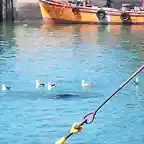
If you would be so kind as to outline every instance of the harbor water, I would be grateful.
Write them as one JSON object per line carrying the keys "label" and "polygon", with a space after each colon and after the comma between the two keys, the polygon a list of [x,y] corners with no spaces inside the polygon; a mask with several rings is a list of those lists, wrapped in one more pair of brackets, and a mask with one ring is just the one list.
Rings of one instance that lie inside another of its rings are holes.
{"label": "harbor water", "polygon": [[[144,63],[144,31],[143,26],[108,26],[86,25],[44,25],[32,23],[28,24],[17,24],[12,25],[10,24],[0,26],[0,89],[3,83],[12,87],[7,91],[0,91],[0,144],[53,144],[62,137],[67,135],[73,123],[82,121],[85,114],[94,110],[111,94],[134,72]],[[88,125],[84,125],[82,132],[74,135],[66,142],[69,144],[144,144],[144,70],[138,76],[140,85],[136,86],[134,82],[135,78],[130,82],[112,99],[98,112],[93,123]],[[56,83],[56,88],[48,90],[47,86],[36,89],[36,80],[47,84],[49,82]],[[81,80],[92,83],[91,87],[81,88]],[[66,97],[55,97],[60,94],[70,94]]]}

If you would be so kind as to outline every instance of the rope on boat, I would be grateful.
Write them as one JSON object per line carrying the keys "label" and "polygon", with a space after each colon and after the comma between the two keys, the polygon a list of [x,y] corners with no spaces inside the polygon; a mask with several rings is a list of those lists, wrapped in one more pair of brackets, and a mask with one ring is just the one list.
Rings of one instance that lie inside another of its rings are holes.
{"label": "rope on boat", "polygon": [[59,16],[60,15],[61,16],[63,12],[64,8],[65,10],[66,5],[64,5],[61,9]]}
{"label": "rope on boat", "polygon": [[[66,140],[74,134],[80,132],[81,132],[82,128],[83,125],[85,124],[89,124],[93,122],[95,118],[97,112],[108,102],[111,98],[115,96],[115,94],[116,94],[128,83],[138,74],[144,69],[144,63],[140,68],[129,77],[125,82],[121,84],[119,88],[106,99],[96,110],[85,115],[82,122],[81,123],[77,123],[73,124],[73,125],[70,132],[66,137],[62,137],[61,139],[56,142],[56,144],[64,144]],[[92,116],[92,118],[89,122],[88,120],[88,117],[91,116]]]}

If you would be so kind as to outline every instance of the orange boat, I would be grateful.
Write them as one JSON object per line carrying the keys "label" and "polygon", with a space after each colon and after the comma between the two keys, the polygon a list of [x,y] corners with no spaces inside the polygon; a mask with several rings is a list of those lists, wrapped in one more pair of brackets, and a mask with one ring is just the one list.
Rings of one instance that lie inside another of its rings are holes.
{"label": "orange boat", "polygon": [[54,23],[67,24],[71,24],[75,23],[78,24],[82,23],[81,24],[87,23],[85,24],[121,24],[119,25],[126,24],[135,24],[144,25],[144,0],[142,0],[141,5],[141,7],[138,7],[130,5],[123,5],[120,10],[115,8],[106,7],[90,6],[85,5],[85,2],[84,4],[79,6],[70,2],[65,3],[47,0],[40,0],[39,5],[40,3],[40,8],[43,19],[45,24]]}

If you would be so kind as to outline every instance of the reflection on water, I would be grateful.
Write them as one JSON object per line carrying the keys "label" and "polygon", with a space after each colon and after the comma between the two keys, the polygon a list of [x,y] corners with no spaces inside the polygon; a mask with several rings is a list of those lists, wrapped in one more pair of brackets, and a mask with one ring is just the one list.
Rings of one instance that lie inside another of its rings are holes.
{"label": "reflection on water", "polygon": [[[84,25],[67,25],[69,26],[63,25],[42,25],[39,31],[46,34],[47,32],[52,33],[53,33],[54,37],[57,37],[57,35],[60,39],[59,35],[56,34],[57,31],[64,31],[65,38],[68,38],[68,36],[71,43],[71,34],[77,35],[76,36],[76,38],[75,38],[78,42],[96,44],[94,43],[108,47],[117,46],[125,48],[136,48],[137,45],[141,45],[142,49],[144,47],[143,34],[143,26],[138,26],[134,25],[130,26],[123,26],[115,25],[117,26],[109,25],[111,26]],[[45,38],[50,38],[45,36],[49,36],[44,34]]]}
{"label": "reflection on water", "polygon": [[[0,89],[2,82],[12,86],[12,90],[7,92],[0,91],[0,144],[11,143],[11,144],[18,143],[22,144],[31,143],[43,144],[47,143],[51,144],[64,135],[73,123],[82,119],[84,114],[94,109],[111,93],[134,72],[137,68],[143,64],[144,60],[144,35],[143,26],[109,26],[87,25],[48,25],[28,24],[26,25],[17,24],[13,25],[4,25],[0,26]],[[88,143],[93,144],[97,143],[104,144],[102,143],[117,144],[115,143],[143,144],[144,133],[143,132],[144,110],[144,76],[142,71],[139,75],[140,82],[140,86],[136,87],[132,81],[122,90],[97,114],[95,122],[91,125],[85,127],[85,132],[72,138],[69,143]],[[35,79],[37,79],[45,83],[49,82],[58,82],[56,89],[48,91],[47,87],[35,89]],[[92,88],[81,88],[81,82],[82,78],[93,83]],[[60,94],[67,94],[65,98],[60,98],[56,99],[55,96]]]}
{"label": "reflection on water", "polygon": [[[56,39],[63,39],[64,41],[64,45],[66,46],[75,45],[75,47],[73,47],[73,52],[77,51],[77,53],[79,53],[78,49],[76,48],[85,46],[90,50],[86,52],[88,52],[92,54],[96,54],[94,53],[100,51],[101,47],[108,48],[113,48],[119,52],[119,48],[125,50],[120,53],[123,55],[123,53],[127,53],[127,50],[130,50],[131,52],[135,52],[135,50],[138,57],[134,58],[133,59],[137,66],[138,64],[139,58],[143,57],[144,53],[144,42],[143,37],[144,35],[143,30],[143,26],[138,26],[134,25],[130,26],[111,26],[113,25],[107,26],[87,25],[63,25],[48,25],[42,25],[40,29],[41,34],[42,32],[42,36],[45,40],[49,39],[53,39],[53,37]],[[63,31],[62,36],[58,36],[60,35],[56,34],[60,32]],[[95,49],[94,50],[92,46],[96,46],[97,48]],[[50,35],[49,32],[51,32],[53,36]],[[131,59],[127,60],[131,62]]]}

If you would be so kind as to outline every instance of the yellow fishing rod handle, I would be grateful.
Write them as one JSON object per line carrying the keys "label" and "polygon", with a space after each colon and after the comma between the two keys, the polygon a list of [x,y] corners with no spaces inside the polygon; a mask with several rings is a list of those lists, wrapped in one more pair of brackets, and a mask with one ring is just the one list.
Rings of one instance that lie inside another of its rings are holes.
{"label": "yellow fishing rod handle", "polygon": [[66,139],[67,138],[63,137],[54,144],[64,144],[66,140]]}

